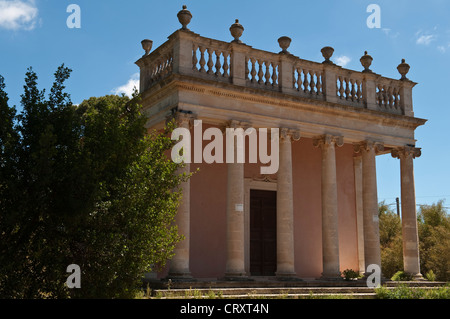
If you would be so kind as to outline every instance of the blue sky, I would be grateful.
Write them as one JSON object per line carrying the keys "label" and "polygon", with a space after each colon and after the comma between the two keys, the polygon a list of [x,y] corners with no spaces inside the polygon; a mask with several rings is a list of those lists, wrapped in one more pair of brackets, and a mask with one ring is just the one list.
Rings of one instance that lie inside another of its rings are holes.
{"label": "blue sky", "polygon": [[[412,66],[408,78],[419,83],[413,91],[415,117],[428,119],[427,125],[416,129],[417,146],[422,148],[422,156],[415,160],[416,198],[418,204],[430,204],[446,198],[446,206],[450,206],[450,149],[448,144],[450,135],[450,102],[445,97],[450,88],[450,0],[390,0],[335,0],[302,1],[298,0],[259,1],[177,0],[164,1],[142,0],[121,1],[117,0],[0,0],[0,74],[4,75],[11,104],[19,108],[26,70],[30,65],[38,73],[40,88],[50,88],[56,68],[63,63],[74,70],[66,88],[75,104],[92,96],[100,96],[128,90],[137,84],[138,67],[133,63],[143,55],[140,41],[145,38],[153,39],[155,48],[165,42],[168,36],[180,27],[176,15],[184,3],[194,16],[189,28],[203,36],[231,42],[229,27],[237,17],[245,28],[242,41],[255,48],[276,52],[280,50],[276,39],[284,35],[293,38],[289,52],[302,58],[319,62],[323,60],[319,49],[330,44],[335,50],[332,60],[350,69],[363,70],[359,60],[366,49],[374,59],[371,70],[388,77],[400,78],[396,68],[403,57]],[[400,193],[399,161],[385,154],[377,158],[379,200],[391,204]],[[68,28],[66,22],[69,15],[66,8],[71,4],[77,4],[81,10],[81,28]],[[366,21],[371,13],[366,11],[369,4],[377,4],[381,10],[381,28],[368,28]]]}

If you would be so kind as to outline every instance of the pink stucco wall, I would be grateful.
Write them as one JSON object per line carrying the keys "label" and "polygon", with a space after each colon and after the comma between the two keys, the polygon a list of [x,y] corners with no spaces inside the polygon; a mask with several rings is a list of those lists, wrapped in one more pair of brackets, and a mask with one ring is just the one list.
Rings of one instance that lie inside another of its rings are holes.
{"label": "pink stucco wall", "polygon": [[[219,278],[224,275],[226,262],[226,207],[227,185],[227,164],[192,164],[191,171],[199,170],[191,179],[191,231],[190,254],[190,269],[193,276],[199,278]],[[321,186],[321,151],[313,146],[312,139],[304,138],[292,144],[293,170],[294,204],[295,269],[299,277],[310,278],[320,277],[322,271]],[[341,271],[350,268],[358,270],[357,230],[355,204],[355,195],[352,145],[345,144],[342,148],[336,148],[336,157],[338,192],[339,236],[339,240]],[[259,174],[260,164],[245,164],[245,178],[251,178]],[[206,141],[204,145],[210,143]]]}

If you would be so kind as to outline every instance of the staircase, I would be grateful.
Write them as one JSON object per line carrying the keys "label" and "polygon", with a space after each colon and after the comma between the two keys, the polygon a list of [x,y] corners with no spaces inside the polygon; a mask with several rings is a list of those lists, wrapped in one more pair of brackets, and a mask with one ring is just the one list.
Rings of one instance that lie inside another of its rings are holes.
{"label": "staircase", "polygon": [[[276,299],[376,299],[375,289],[367,287],[365,280],[347,281],[321,281],[317,280],[305,281],[289,281],[259,280],[257,281],[202,281],[180,282],[165,281],[149,283],[149,289],[151,289],[151,298],[164,299]],[[431,289],[445,285],[445,283],[423,281],[397,282],[387,281],[382,283],[385,288],[392,289],[401,284],[405,284],[412,287],[419,287],[423,289]]]}

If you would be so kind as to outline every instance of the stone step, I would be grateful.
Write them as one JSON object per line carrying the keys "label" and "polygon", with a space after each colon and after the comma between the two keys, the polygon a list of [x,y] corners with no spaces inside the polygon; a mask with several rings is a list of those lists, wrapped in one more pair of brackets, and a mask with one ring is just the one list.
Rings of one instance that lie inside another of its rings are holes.
{"label": "stone step", "polygon": [[[360,280],[350,281],[341,280],[337,281],[304,280],[294,281],[264,280],[242,281],[229,281],[207,280],[183,281],[170,281],[164,280],[144,282],[144,286],[148,285],[152,290],[159,289],[163,290],[170,289],[202,289],[249,288],[330,288],[334,287],[343,288],[355,288],[353,287],[367,288],[367,282],[361,279]],[[413,281],[401,282],[387,281],[383,281],[381,285],[389,287],[395,287],[401,284],[404,284],[413,287],[439,287],[445,285],[445,282]]]}
{"label": "stone step", "polygon": [[297,294],[307,295],[310,294],[328,294],[357,293],[374,293],[373,289],[365,287],[331,287],[327,288],[319,287],[311,287],[305,288],[293,287],[273,288],[269,288],[230,288],[198,289],[193,288],[191,289],[159,289],[152,291],[156,294],[162,296],[185,296],[206,295],[211,293],[220,294],[224,296],[235,295],[274,295]]}
{"label": "stone step", "polygon": [[[366,286],[322,287],[230,287],[214,287],[207,287],[199,288],[191,287],[187,288],[165,289],[152,289],[152,296],[158,298],[213,298],[234,298],[238,299],[245,298],[307,298],[312,296],[317,297],[337,296],[342,298],[346,297],[359,298],[376,298],[375,290]],[[419,287],[423,289],[434,289],[443,285],[443,283],[417,282],[402,283],[414,287]],[[384,285],[389,289],[393,289],[399,285],[399,283],[389,283]]]}
{"label": "stone step", "polygon": [[325,299],[346,299],[344,298],[353,299],[376,299],[376,293],[357,293],[359,294],[348,293],[332,294],[320,293],[318,294],[278,294],[266,294],[254,295],[250,294],[238,295],[206,295],[185,297],[179,296],[171,296],[161,297],[157,296],[152,298],[161,299],[222,299],[313,299],[311,298],[318,299],[322,298]]}

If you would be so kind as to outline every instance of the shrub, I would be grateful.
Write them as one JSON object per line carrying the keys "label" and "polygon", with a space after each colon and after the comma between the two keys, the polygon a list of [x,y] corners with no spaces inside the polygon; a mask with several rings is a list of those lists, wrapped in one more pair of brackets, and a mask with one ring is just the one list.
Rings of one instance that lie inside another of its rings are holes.
{"label": "shrub", "polygon": [[436,281],[436,276],[432,270],[430,270],[426,273],[425,278],[429,281]]}
{"label": "shrub", "polygon": [[384,286],[376,288],[375,292],[378,299],[450,299],[450,285],[433,289],[425,289],[409,287],[404,284],[392,289],[390,289]]}
{"label": "shrub", "polygon": [[398,271],[392,276],[391,280],[394,281],[411,281],[412,279],[412,275],[409,274],[404,272],[405,271]]}
{"label": "shrub", "polygon": [[343,275],[345,280],[353,280],[359,278],[360,276],[359,272],[356,271],[352,269],[347,269],[342,272]]}

